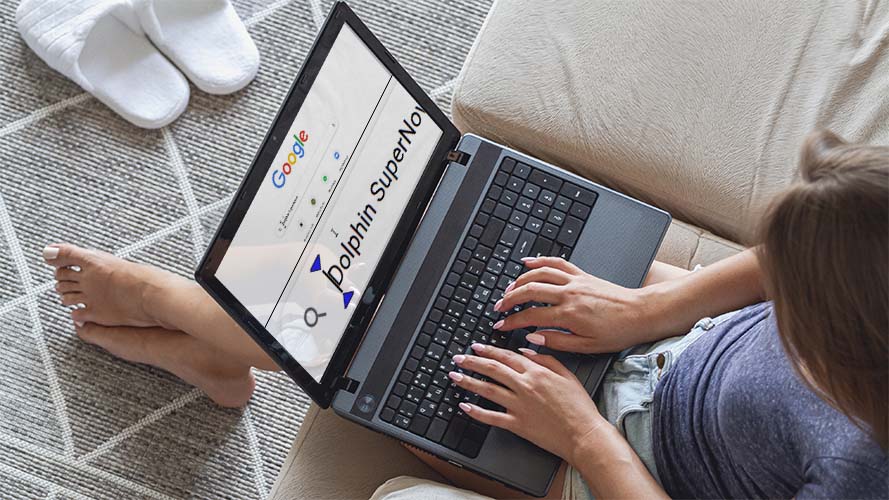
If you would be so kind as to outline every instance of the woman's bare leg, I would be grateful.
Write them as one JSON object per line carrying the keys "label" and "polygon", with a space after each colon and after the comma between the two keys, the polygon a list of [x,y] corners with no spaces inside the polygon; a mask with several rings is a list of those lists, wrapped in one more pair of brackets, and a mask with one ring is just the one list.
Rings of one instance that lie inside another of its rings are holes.
{"label": "woman's bare leg", "polygon": [[669,264],[658,261],[654,261],[651,266],[649,271],[644,281],[643,286],[647,286],[658,283],[682,277],[691,272],[691,271]]}
{"label": "woman's bare leg", "polygon": [[[247,334],[195,283],[155,267],[129,262],[104,252],[83,249],[72,245],[54,245],[43,251],[47,262],[56,268],[57,289],[65,305],[84,304],[85,308],[72,311],[72,318],[78,325],[92,323],[103,326],[158,327],[170,331],[181,331],[212,346],[228,358],[241,364],[267,370],[278,370],[277,366]],[[79,270],[71,269],[75,265]]]}

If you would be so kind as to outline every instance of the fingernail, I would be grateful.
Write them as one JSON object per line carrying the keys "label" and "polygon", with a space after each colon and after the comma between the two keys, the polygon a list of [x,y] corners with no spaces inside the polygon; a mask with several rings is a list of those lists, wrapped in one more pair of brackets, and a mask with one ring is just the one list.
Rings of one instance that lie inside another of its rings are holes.
{"label": "fingernail", "polygon": [[532,261],[536,259],[536,257],[532,257],[528,256],[530,257],[524,257],[520,260],[523,262],[528,262]]}
{"label": "fingernail", "polygon": [[540,346],[545,346],[545,337],[539,334],[531,333],[525,337],[527,341],[533,344]]}
{"label": "fingernail", "polygon": [[59,248],[51,246],[47,246],[43,249],[42,254],[45,260],[53,260],[57,258],[59,254]]}
{"label": "fingernail", "polygon": [[457,405],[461,408],[460,409],[469,414],[472,410],[472,406],[470,404],[463,402],[462,402]]}
{"label": "fingernail", "polygon": [[458,372],[456,372],[452,371],[448,373],[448,377],[452,380],[456,382],[459,382],[463,380],[464,376],[464,375]]}
{"label": "fingernail", "polygon": [[502,298],[495,303],[494,310],[499,312],[503,301]]}
{"label": "fingernail", "polygon": [[504,293],[505,294],[509,292],[513,289],[515,285],[515,281],[511,281],[505,290]]}
{"label": "fingernail", "polygon": [[74,321],[74,322],[77,327],[83,327],[85,323],[77,321]]}
{"label": "fingernail", "polygon": [[528,356],[535,356],[538,354],[537,352],[527,348],[518,348],[518,352],[519,351]]}
{"label": "fingernail", "polygon": [[493,325],[493,329],[499,330],[503,325],[504,324],[504,320],[500,320]]}
{"label": "fingernail", "polygon": [[483,344],[479,343],[474,343],[471,345],[471,349],[477,352],[482,352],[486,350],[487,346]]}
{"label": "fingernail", "polygon": [[465,360],[465,356],[461,354],[453,356],[453,360],[456,364],[460,364]]}

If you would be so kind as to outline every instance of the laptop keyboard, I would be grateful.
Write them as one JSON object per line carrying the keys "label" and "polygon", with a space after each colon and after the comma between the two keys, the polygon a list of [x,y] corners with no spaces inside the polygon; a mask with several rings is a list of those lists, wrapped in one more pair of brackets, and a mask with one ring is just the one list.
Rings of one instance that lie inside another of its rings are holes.
{"label": "laptop keyboard", "polygon": [[[454,355],[470,352],[469,346],[475,342],[511,349],[526,347],[525,336],[534,329],[503,332],[493,330],[493,325],[502,317],[493,308],[507,286],[525,270],[521,261],[522,257],[548,255],[568,259],[597,197],[596,193],[506,156],[502,161],[468,234],[465,238],[416,340],[380,413],[381,419],[472,458],[477,456],[490,428],[473,420],[461,411],[457,404],[464,401],[495,410],[503,409],[493,403],[461,389],[449,381],[448,372],[456,370],[481,379],[481,375],[458,369],[452,360]],[[538,304],[515,307],[510,313]]]}

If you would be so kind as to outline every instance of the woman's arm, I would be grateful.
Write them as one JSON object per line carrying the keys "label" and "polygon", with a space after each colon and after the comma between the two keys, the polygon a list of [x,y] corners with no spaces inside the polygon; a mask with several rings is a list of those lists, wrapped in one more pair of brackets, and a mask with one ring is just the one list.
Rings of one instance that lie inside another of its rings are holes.
{"label": "woman's arm", "polygon": [[716,315],[765,300],[766,296],[758,260],[753,249],[752,248],[703,268],[696,272],[650,285],[636,291],[640,296],[646,322],[651,328],[647,341],[654,341],[688,331],[699,318]]}
{"label": "woman's arm", "polygon": [[529,302],[540,302],[551,306],[530,308],[510,315],[494,327],[506,331],[530,327],[554,327],[571,331],[575,335],[568,335],[556,330],[539,330],[527,337],[530,342],[560,350],[576,352],[616,352],[631,346],[658,340],[686,332],[702,317],[713,316],[763,300],[765,295],[758,260],[753,250],[749,250],[692,273],[658,272],[662,281],[637,289],[625,288],[587,274],[572,264],[558,258],[546,257],[528,259],[524,262],[530,270],[518,278],[494,308],[499,311],[507,311],[517,305]]}

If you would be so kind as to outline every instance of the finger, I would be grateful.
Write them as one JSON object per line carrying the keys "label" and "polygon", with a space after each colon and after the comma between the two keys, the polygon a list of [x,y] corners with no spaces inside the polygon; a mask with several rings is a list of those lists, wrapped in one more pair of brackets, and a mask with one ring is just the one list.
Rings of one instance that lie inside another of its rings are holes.
{"label": "finger", "polygon": [[55,279],[58,281],[70,281],[75,282],[79,281],[80,276],[79,272],[72,269],[65,267],[57,268],[55,272]]}
{"label": "finger", "polygon": [[574,374],[563,365],[555,356],[540,354],[530,349],[524,348],[517,349],[531,361],[540,365],[562,376],[567,376]]}
{"label": "finger", "polygon": [[591,346],[590,340],[584,337],[569,333],[553,330],[538,330],[533,333],[527,335],[526,340],[532,344],[540,346],[544,346],[555,350],[582,353],[588,353],[597,352]]}
{"label": "finger", "polygon": [[531,269],[535,269],[545,267],[549,267],[561,270],[571,275],[578,275],[583,274],[583,271],[578,267],[559,257],[526,257],[522,259],[525,266]]}
{"label": "finger", "polygon": [[564,285],[571,281],[571,275],[562,270],[550,267],[543,267],[528,271],[519,276],[507,290],[519,287],[528,283],[535,282],[548,283],[556,285]]}
{"label": "finger", "polygon": [[66,293],[61,296],[61,303],[66,306],[69,306],[84,303],[86,299],[86,295],[82,293],[73,292],[75,293]]}
{"label": "finger", "polygon": [[472,418],[482,423],[502,428],[507,430],[511,430],[516,420],[514,416],[504,412],[499,412],[485,409],[477,405],[461,402],[459,408]]}
{"label": "finger", "polygon": [[506,311],[517,305],[529,302],[536,302],[552,304],[559,304],[564,297],[564,287],[556,285],[536,282],[532,282],[515,288],[508,292],[495,304],[494,311]]}
{"label": "finger", "polygon": [[485,382],[458,372],[450,372],[448,375],[451,380],[460,387],[468,390],[503,407],[510,407],[515,401],[515,395],[505,388],[489,382]]}
{"label": "finger", "polygon": [[513,390],[517,387],[519,373],[511,368],[498,361],[478,356],[470,355],[456,355],[453,359],[458,366],[464,369],[479,373]]}
{"label": "finger", "polygon": [[56,291],[62,294],[81,291],[81,287],[79,283],[72,281],[61,281],[57,282],[55,287]]}
{"label": "finger", "polygon": [[564,327],[564,319],[558,314],[559,310],[559,306],[551,306],[547,307],[534,307],[528,308],[516,313],[511,314],[494,325],[494,329],[505,331],[528,327]]}
{"label": "finger", "polygon": [[524,373],[528,368],[532,366],[530,362],[524,357],[512,351],[480,343],[474,343],[470,346],[474,352],[480,356],[498,361],[520,373]]}

